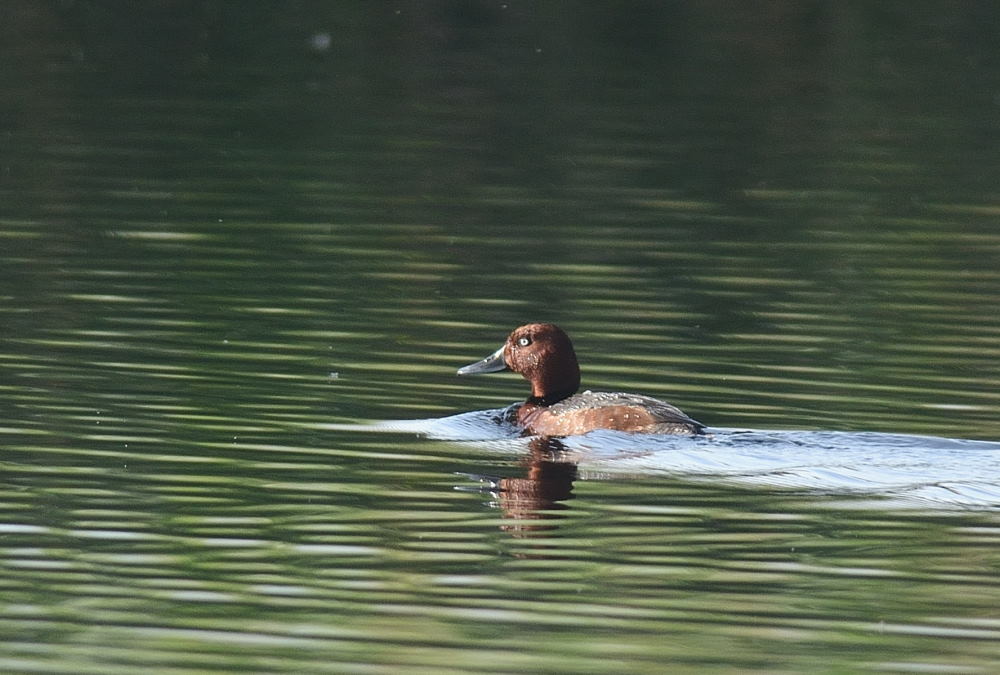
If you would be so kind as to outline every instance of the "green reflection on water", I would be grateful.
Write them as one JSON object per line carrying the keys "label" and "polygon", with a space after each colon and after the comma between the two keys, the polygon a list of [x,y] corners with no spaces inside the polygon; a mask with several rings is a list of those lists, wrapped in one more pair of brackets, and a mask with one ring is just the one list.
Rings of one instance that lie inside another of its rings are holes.
{"label": "green reflection on water", "polygon": [[[159,3],[140,12],[81,2],[7,8],[0,170],[0,669],[13,672],[427,672],[891,671],[997,671],[997,523],[993,513],[894,510],[878,500],[662,477],[577,476],[548,504],[529,492],[531,466],[518,454],[395,434],[375,435],[324,426],[497,408],[525,396],[518,377],[458,381],[454,369],[493,350],[511,327],[535,318],[558,321],[575,337],[587,388],[631,390],[669,399],[715,426],[891,431],[998,440],[1000,243],[996,230],[995,69],[994,8],[968,5],[940,11],[905,4],[750,8],[699,3],[574,7],[435,2],[402,7]],[[468,474],[490,477],[521,489],[479,490]]]}

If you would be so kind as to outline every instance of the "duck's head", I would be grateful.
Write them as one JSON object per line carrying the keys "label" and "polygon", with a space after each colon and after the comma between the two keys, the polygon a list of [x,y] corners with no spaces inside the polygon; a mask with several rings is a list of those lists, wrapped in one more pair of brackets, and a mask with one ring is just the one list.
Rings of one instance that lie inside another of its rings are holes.
{"label": "duck's head", "polygon": [[482,360],[459,369],[456,373],[463,375],[486,373],[508,370],[521,374],[532,386],[532,400],[547,406],[573,395],[578,390],[580,382],[580,370],[572,344],[567,334],[556,325],[549,323],[531,323],[519,327],[512,331],[502,346],[491,355]]}

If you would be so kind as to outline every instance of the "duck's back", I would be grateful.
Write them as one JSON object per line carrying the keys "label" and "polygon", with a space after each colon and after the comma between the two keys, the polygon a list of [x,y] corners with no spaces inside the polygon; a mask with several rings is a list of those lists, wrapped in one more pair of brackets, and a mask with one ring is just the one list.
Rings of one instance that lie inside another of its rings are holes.
{"label": "duck's back", "polygon": [[524,404],[518,414],[518,421],[530,433],[553,436],[582,434],[597,429],[605,429],[634,432],[672,434],[700,434],[705,426],[688,416],[675,406],[647,396],[616,392],[597,392],[585,391],[548,406],[537,406],[530,403]]}

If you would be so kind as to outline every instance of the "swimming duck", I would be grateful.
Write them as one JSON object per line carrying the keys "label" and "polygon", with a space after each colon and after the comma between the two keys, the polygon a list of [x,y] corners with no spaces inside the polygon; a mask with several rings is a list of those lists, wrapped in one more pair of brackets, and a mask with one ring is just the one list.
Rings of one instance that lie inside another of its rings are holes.
{"label": "swimming duck", "polygon": [[706,426],[688,416],[675,406],[647,396],[616,392],[577,392],[580,384],[580,369],[570,338],[562,329],[552,323],[531,323],[516,328],[497,351],[482,360],[459,369],[456,374],[467,375],[510,370],[521,375],[531,383],[531,396],[516,408],[515,421],[528,434],[544,436],[562,436],[582,434],[597,429],[663,434],[701,434]]}

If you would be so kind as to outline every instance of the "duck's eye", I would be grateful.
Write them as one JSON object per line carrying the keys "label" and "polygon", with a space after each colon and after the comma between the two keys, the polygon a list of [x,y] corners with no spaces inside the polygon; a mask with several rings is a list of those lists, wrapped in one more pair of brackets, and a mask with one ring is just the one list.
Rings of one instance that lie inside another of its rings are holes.
{"label": "duck's eye", "polygon": [[531,339],[527,337],[520,337],[517,342],[519,346],[524,347],[525,347],[531,344]]}

